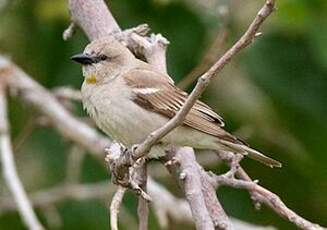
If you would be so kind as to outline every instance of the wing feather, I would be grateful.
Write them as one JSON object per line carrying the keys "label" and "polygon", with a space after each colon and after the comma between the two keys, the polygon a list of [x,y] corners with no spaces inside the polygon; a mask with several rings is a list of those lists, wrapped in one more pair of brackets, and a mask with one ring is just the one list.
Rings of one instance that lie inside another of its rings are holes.
{"label": "wing feather", "polygon": [[[123,77],[128,85],[131,87],[134,92],[133,97],[134,102],[146,109],[161,114],[171,119],[178,112],[185,102],[188,96],[189,95],[175,86],[174,86],[167,76],[151,70],[137,68],[126,73]],[[247,152],[249,157],[259,161],[271,167],[281,167],[281,163],[264,155],[257,151],[248,147],[246,143],[240,140],[222,129],[224,125],[223,119],[204,103],[198,100],[188,114],[184,120],[184,125],[188,126],[200,131],[217,137],[221,143],[231,148],[231,149],[242,153]]]}
{"label": "wing feather", "polygon": [[[171,119],[176,114],[186,101],[188,94],[178,88],[168,81],[164,75],[156,72],[144,69],[135,69],[128,72],[123,76],[127,84],[134,89],[134,101],[139,105],[146,109],[159,113]],[[223,139],[235,143],[240,143],[240,141],[236,138],[222,129],[224,125],[223,119],[217,114],[206,104],[198,100],[185,118],[184,123],[186,125],[203,132]],[[158,90],[154,90],[153,93],[140,93],[143,91],[138,89],[160,89]]]}

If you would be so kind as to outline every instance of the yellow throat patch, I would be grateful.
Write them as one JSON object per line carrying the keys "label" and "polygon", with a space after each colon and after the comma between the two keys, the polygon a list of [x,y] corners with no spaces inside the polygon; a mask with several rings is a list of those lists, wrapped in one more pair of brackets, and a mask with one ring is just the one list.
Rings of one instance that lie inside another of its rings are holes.
{"label": "yellow throat patch", "polygon": [[97,83],[97,79],[95,75],[91,75],[87,76],[85,80],[87,84],[96,84]]}

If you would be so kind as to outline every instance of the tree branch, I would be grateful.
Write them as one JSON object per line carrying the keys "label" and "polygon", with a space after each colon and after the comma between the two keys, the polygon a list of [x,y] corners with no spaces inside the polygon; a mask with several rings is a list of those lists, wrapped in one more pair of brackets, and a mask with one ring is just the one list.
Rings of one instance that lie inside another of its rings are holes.
{"label": "tree branch", "polygon": [[[35,192],[29,195],[32,205],[37,208],[41,208],[61,203],[65,201],[70,200],[82,201],[94,199],[99,199],[103,200],[108,197],[112,196],[114,193],[114,186],[110,185],[107,181],[105,182],[101,182],[86,184],[66,184],[58,185],[55,187]],[[0,214],[11,211],[17,210],[16,206],[10,199],[6,198],[2,198],[0,201]]]}
{"label": "tree branch", "polygon": [[118,188],[113,197],[111,202],[110,209],[110,220],[111,230],[118,230],[118,216],[120,208],[124,195],[126,191],[126,188],[121,186],[118,186]]}
{"label": "tree branch", "polygon": [[33,209],[27,196],[22,183],[18,175],[15,164],[13,156],[12,146],[9,131],[9,127],[7,109],[6,92],[6,87],[7,81],[9,77],[4,69],[0,69],[0,151],[2,167],[3,175],[4,179],[6,183],[9,188],[18,208],[19,213],[24,223],[28,229],[39,230],[44,229],[33,210]]}
{"label": "tree branch", "polygon": [[80,0],[69,0],[69,7],[72,21],[81,27],[91,41],[111,34],[114,32],[119,32],[121,31],[118,25],[112,15],[108,14],[108,10],[107,6],[103,0],[91,0],[93,1],[87,0],[88,1]]}
{"label": "tree branch", "polygon": [[[139,222],[139,230],[147,230],[148,228],[149,208],[148,204],[148,200],[145,199],[141,196],[139,196],[138,199],[138,205],[137,210]],[[147,172],[147,167],[146,162],[143,162],[143,163],[138,170],[138,174],[137,174],[140,186],[140,187],[143,191],[147,192],[147,177],[148,179]]]}
{"label": "tree branch", "polygon": [[195,157],[193,151],[189,147],[184,147],[176,153],[174,149],[168,152],[165,160],[166,162],[165,164],[169,171],[173,173],[173,175],[179,183],[185,194],[186,199],[190,205],[190,206],[196,227],[199,230],[206,230],[214,229],[214,225],[206,206],[205,200],[202,191],[201,176],[197,173],[198,169],[195,163]]}
{"label": "tree branch", "polygon": [[143,156],[148,153],[152,146],[156,143],[162,138],[178,126],[182,124],[186,116],[193,106],[196,101],[200,96],[210,82],[211,79],[215,76],[222,70],[225,65],[229,63],[232,58],[244,48],[248,46],[254,39],[260,27],[266,18],[273,12],[274,8],[275,0],[267,0],[264,5],[259,11],[257,15],[247,30],[241,38],[219,59],[210,69],[199,78],[197,83],[195,87],[182,107],[174,117],[170,120],[163,126],[150,134],[143,143],[139,144],[133,154],[133,158],[136,159]]}
{"label": "tree branch", "polygon": [[201,174],[202,191],[206,205],[212,220],[215,227],[215,229],[221,229],[225,230],[230,229],[238,229],[229,220],[228,216],[227,215],[219,201],[217,197],[215,188],[212,185],[209,180],[206,172],[202,167],[197,164],[199,173]]}
{"label": "tree branch", "polygon": [[[246,189],[253,196],[255,201],[262,203],[269,207],[282,217],[288,220],[299,228],[307,230],[319,230],[326,229],[316,224],[312,223],[309,221],[303,218],[287,207],[279,197],[275,194],[261,186],[257,184],[257,181],[252,181],[250,177],[246,173],[238,164],[241,159],[237,159],[237,155],[233,156],[230,156],[234,158],[234,161],[231,165],[231,169],[226,173],[222,175],[217,175],[211,174],[210,177],[211,183],[217,188],[222,185],[240,189]],[[236,179],[234,175],[239,175],[242,179]],[[229,154],[232,155],[232,153]]]}

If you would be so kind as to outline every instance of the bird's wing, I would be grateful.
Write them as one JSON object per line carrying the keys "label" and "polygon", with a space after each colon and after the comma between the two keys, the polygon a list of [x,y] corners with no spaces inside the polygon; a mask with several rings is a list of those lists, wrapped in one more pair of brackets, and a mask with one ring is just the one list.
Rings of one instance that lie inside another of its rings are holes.
{"label": "bird's wing", "polygon": [[[188,94],[178,88],[171,83],[166,76],[157,72],[147,69],[137,68],[126,73],[122,76],[130,87],[132,87],[134,102],[146,109],[163,115],[171,119],[179,110],[185,102],[188,96]],[[271,167],[281,167],[281,163],[247,146],[247,144],[222,129],[224,123],[221,117],[212,110],[209,106],[198,100],[187,115],[183,123],[188,126],[205,133],[215,136],[219,138],[219,142],[227,146],[232,150],[243,154],[246,152],[250,158],[254,159]]]}
{"label": "bird's wing", "polygon": [[[134,97],[133,100],[140,106],[148,110],[159,113],[171,119],[176,114],[186,101],[188,94],[178,88],[167,80],[166,76],[160,73],[154,71],[141,68],[136,68],[124,74],[123,78],[124,78],[126,82],[132,89]],[[211,135],[216,136],[224,140],[237,144],[242,144],[242,142],[222,129],[224,125],[223,119],[204,103],[198,100],[185,118],[184,124],[198,130]]]}

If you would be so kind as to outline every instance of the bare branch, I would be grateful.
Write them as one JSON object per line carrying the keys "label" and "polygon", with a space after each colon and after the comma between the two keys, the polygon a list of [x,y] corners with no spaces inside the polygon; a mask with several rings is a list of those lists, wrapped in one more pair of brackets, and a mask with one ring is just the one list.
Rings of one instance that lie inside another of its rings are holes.
{"label": "bare branch", "polygon": [[194,222],[192,216],[189,204],[183,199],[179,199],[174,196],[164,187],[160,184],[155,181],[150,177],[148,178],[149,184],[148,189],[149,193],[153,199],[152,205],[155,213],[158,219],[160,226],[164,229],[168,228],[169,224],[169,217],[177,221],[183,221],[187,222],[192,223]]}
{"label": "bare branch", "polygon": [[[141,50],[142,53],[148,62],[150,64],[156,68],[161,72],[165,73],[167,72],[166,59],[166,50],[169,43],[169,41],[160,34],[154,35],[156,34],[151,34],[151,36],[147,39],[134,33],[135,34],[131,34],[131,40],[129,44],[133,44],[134,47],[127,46],[133,49],[131,50]],[[168,78],[171,80],[173,79]]]}
{"label": "bare branch", "polygon": [[[309,221],[303,218],[287,207],[279,197],[275,194],[261,186],[257,184],[257,181],[252,181],[250,177],[247,174],[238,164],[240,160],[237,155],[228,154],[235,159],[232,162],[230,171],[222,175],[218,175],[218,176],[211,174],[211,183],[217,187],[223,185],[235,188],[248,190],[250,194],[255,197],[250,197],[257,202],[263,203],[269,207],[282,217],[288,220],[294,224],[299,228],[307,230],[313,230],[326,229],[316,224],[312,223]],[[235,175],[239,176],[243,179],[235,179]]]}
{"label": "bare branch", "polygon": [[58,87],[53,90],[54,95],[60,99],[72,100],[77,101],[81,101],[82,97],[80,91],[69,87]]}
{"label": "bare branch", "polygon": [[[115,191],[115,187],[109,184],[111,183],[107,182],[101,182],[89,184],[65,184],[56,186],[56,187],[35,192],[29,196],[32,203],[34,207],[45,207],[60,203],[69,200],[74,200],[81,201],[95,199],[100,199],[102,200],[113,195]],[[17,209],[14,204],[10,199],[6,198],[2,198],[0,201],[0,214],[10,211],[14,211]]]}
{"label": "bare branch", "polygon": [[24,223],[28,229],[37,230],[44,229],[33,210],[33,209],[27,196],[22,183],[17,173],[17,172],[13,156],[12,146],[9,131],[9,127],[7,109],[6,93],[5,91],[7,78],[11,76],[6,75],[4,69],[0,69],[1,72],[0,77],[0,141],[0,150],[3,175],[5,181],[11,192],[12,196],[13,196],[19,211],[19,213]]}
{"label": "bare branch", "polygon": [[221,185],[226,185],[235,188],[245,189],[249,191],[254,191],[260,195],[256,197],[260,202],[265,204],[272,209],[278,214],[283,217],[287,219],[298,227],[302,229],[311,230],[326,229],[316,224],[314,224],[306,220],[298,215],[293,211],[287,207],[277,195],[273,193],[259,185],[253,182],[243,181],[244,180],[239,180],[232,178],[228,178],[217,176],[215,179],[217,184],[218,183]]}
{"label": "bare branch", "polygon": [[[117,143],[113,143],[107,148],[105,150],[107,154],[105,158],[109,166],[112,176],[112,182],[121,186],[130,188],[147,201],[151,201],[151,197],[146,193],[142,187],[142,183],[143,185],[147,179],[142,177],[145,176],[143,172],[143,168],[145,163],[145,158],[140,158],[134,162],[130,155],[130,151],[125,147],[121,144]],[[126,165],[125,162],[130,162]]]}
{"label": "bare branch", "polygon": [[[160,226],[165,230],[168,226],[168,217],[170,217],[176,221],[182,221],[192,223],[194,222],[190,208],[189,204],[183,199],[179,199],[174,196],[164,187],[160,184],[150,178],[149,179],[149,193],[153,199],[153,203],[152,204],[154,208],[155,213],[158,218]],[[234,218],[230,218],[233,226],[237,229],[248,230],[274,230],[275,228],[267,226],[257,226]]]}
{"label": "bare branch", "polygon": [[211,184],[209,178],[208,180],[208,175],[201,166],[198,165],[198,170],[201,176],[202,190],[207,208],[211,218],[215,227],[215,229],[227,230],[228,229],[235,229],[232,227],[234,227],[232,223],[229,219],[218,199],[216,193],[215,187]]}
{"label": "bare branch", "polygon": [[118,230],[118,216],[120,208],[124,195],[126,191],[126,188],[121,186],[118,186],[117,190],[114,195],[111,202],[110,209],[110,221],[111,229],[114,230]]}
{"label": "bare branch", "polygon": [[107,6],[103,0],[69,0],[69,5],[72,21],[78,25],[82,28],[90,40],[95,40],[95,39],[110,35],[114,32],[119,32],[121,31],[118,25],[112,15],[108,13],[108,9]]}
{"label": "bare branch", "polygon": [[[225,151],[219,151],[215,153],[217,153],[220,159],[227,161],[230,167],[230,170],[224,175],[230,178],[232,178],[236,175],[239,178],[243,180],[252,182],[252,180],[244,170],[239,164],[243,156],[238,155],[236,156],[235,157],[234,153]],[[253,202],[254,206],[257,210],[260,210],[261,206],[261,204],[258,200],[257,197],[257,193],[254,191],[250,191],[251,198]]]}
{"label": "bare branch", "polygon": [[[148,204],[148,200],[143,198],[144,197],[140,196],[138,198],[138,206],[137,210],[139,222],[139,230],[147,230],[148,228],[149,208]],[[143,162],[143,163],[137,171],[138,183],[143,191],[147,192],[147,171],[146,162]]]}
{"label": "bare branch", "polygon": [[184,191],[187,200],[190,206],[196,227],[199,230],[206,230],[215,229],[209,213],[207,209],[204,197],[203,198],[201,179],[200,175],[198,173],[198,168],[197,164],[194,164],[195,160],[194,153],[192,149],[188,147],[183,147],[175,154],[173,149],[167,155],[165,160],[166,162],[165,164],[169,171],[174,173],[174,177],[179,179],[177,180]]}
{"label": "bare branch", "polygon": [[144,142],[139,145],[136,149],[133,154],[133,158],[136,159],[143,156],[148,153],[152,146],[156,143],[162,138],[178,126],[182,124],[186,116],[193,106],[196,101],[200,96],[207,86],[212,78],[228,63],[229,63],[232,58],[244,48],[248,46],[253,40],[259,28],[266,18],[273,12],[275,0],[267,0],[263,7],[262,7],[253,21],[247,30],[241,38],[219,59],[209,70],[198,79],[198,82],[186,101],[182,107],[174,117],[170,120],[165,125],[153,132],[146,138]]}

